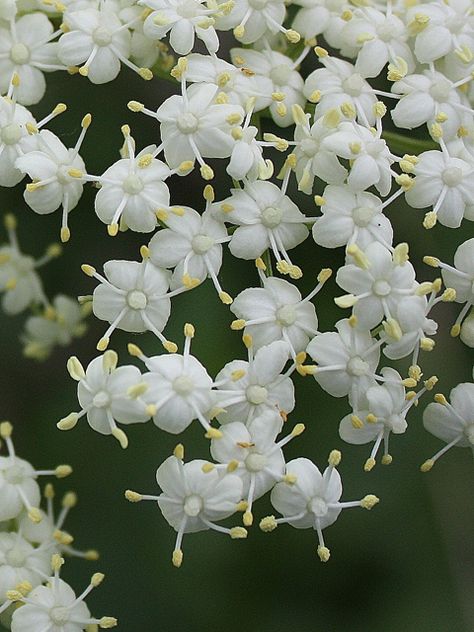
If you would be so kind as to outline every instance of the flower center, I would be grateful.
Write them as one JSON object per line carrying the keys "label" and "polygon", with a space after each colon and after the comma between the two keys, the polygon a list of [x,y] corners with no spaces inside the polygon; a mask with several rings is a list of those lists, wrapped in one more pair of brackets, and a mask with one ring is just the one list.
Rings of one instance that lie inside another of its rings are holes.
{"label": "flower center", "polygon": [[191,244],[193,249],[196,254],[201,255],[205,254],[215,243],[214,239],[208,235],[198,234],[192,240]]}
{"label": "flower center", "polygon": [[406,421],[402,415],[392,414],[386,421],[386,425],[396,434],[400,434],[406,431],[407,425]]}
{"label": "flower center", "polygon": [[281,64],[274,67],[270,72],[270,78],[274,84],[282,86],[287,84],[289,78],[292,71],[291,67],[286,64]]}
{"label": "flower center", "polygon": [[180,395],[185,396],[192,392],[194,385],[193,381],[187,376],[182,375],[178,377],[174,380],[172,385],[175,392]]}
{"label": "flower center", "polygon": [[16,485],[23,483],[25,476],[24,470],[21,466],[16,464],[8,468],[4,471],[4,477],[7,482],[11,484]]}
{"label": "flower center", "polygon": [[102,27],[99,27],[94,30],[92,34],[92,38],[95,44],[101,47],[106,46],[110,44],[112,40],[112,36],[110,32],[106,28]]}
{"label": "flower center", "polygon": [[259,385],[250,385],[246,390],[246,397],[248,401],[252,404],[256,405],[260,405],[266,401],[268,396],[268,392],[266,388]]}
{"label": "flower center", "polygon": [[109,406],[111,401],[109,394],[106,391],[102,390],[95,394],[92,401],[93,406],[97,408],[103,408]]}
{"label": "flower center", "polygon": [[3,143],[7,145],[13,145],[17,143],[22,136],[22,131],[21,126],[15,123],[11,123],[3,128],[0,133],[0,137]]}
{"label": "flower center", "polygon": [[463,173],[461,168],[457,167],[449,167],[443,170],[442,179],[445,185],[450,187],[454,187],[458,185],[462,182],[463,178]]}
{"label": "flower center", "polygon": [[365,375],[369,372],[369,365],[359,356],[355,356],[350,359],[347,364],[347,372],[351,375],[356,377],[360,376]]}
{"label": "flower center", "polygon": [[265,468],[267,460],[265,456],[259,453],[255,452],[248,455],[245,460],[245,465],[247,469],[251,472],[258,472]]}
{"label": "flower center", "polygon": [[280,325],[285,327],[293,325],[296,320],[297,316],[295,308],[293,305],[285,305],[277,310],[276,315],[277,320]]}
{"label": "flower center", "polygon": [[343,81],[342,85],[344,90],[348,95],[353,96],[359,96],[364,86],[364,81],[359,73],[355,73]]}
{"label": "flower center", "polygon": [[390,294],[391,290],[391,286],[387,281],[383,279],[379,279],[373,283],[372,290],[375,295],[380,297],[384,297]]}
{"label": "flower center", "polygon": [[280,208],[270,207],[266,207],[261,213],[261,220],[263,225],[267,228],[271,229],[276,227],[280,224],[282,217],[283,212]]}
{"label": "flower center", "polygon": [[63,625],[69,621],[69,609],[63,606],[56,606],[51,609],[49,613],[50,618],[54,624],[59,625]]}
{"label": "flower center", "polygon": [[449,96],[451,88],[451,83],[445,80],[441,79],[433,83],[429,90],[429,92],[433,99],[439,102],[443,102],[447,100]]}
{"label": "flower center", "polygon": [[56,174],[57,180],[60,184],[65,185],[70,184],[73,179],[69,174],[68,172],[71,168],[73,166],[69,165],[59,165],[58,169]]}
{"label": "flower center", "polygon": [[14,548],[6,553],[6,560],[9,565],[16,568],[23,567],[25,563],[26,557],[22,551],[17,548]]}
{"label": "flower center", "polygon": [[374,214],[374,209],[369,207],[359,207],[352,210],[352,215],[354,223],[359,227],[365,227],[369,225],[373,218]]}
{"label": "flower center", "polygon": [[317,518],[325,516],[328,512],[328,507],[326,501],[320,497],[313,497],[308,504],[308,508]]}
{"label": "flower center", "polygon": [[127,294],[127,303],[130,308],[137,310],[145,309],[147,305],[148,300],[146,295],[143,291],[137,290],[133,290]]}
{"label": "flower center", "polygon": [[192,517],[196,517],[201,511],[203,507],[203,502],[202,497],[196,494],[193,494],[185,498],[184,505],[184,511],[187,516]]}
{"label": "flower center", "polygon": [[10,58],[13,63],[21,65],[26,64],[30,59],[30,50],[25,44],[18,42],[11,47],[10,54]]}
{"label": "flower center", "polygon": [[188,112],[179,116],[177,120],[177,126],[180,131],[184,134],[190,134],[196,132],[198,128],[199,122],[197,118],[194,114]]}
{"label": "flower center", "polygon": [[131,174],[124,179],[122,186],[124,192],[130,195],[134,195],[138,194],[143,190],[144,186],[143,182],[140,177],[134,174]]}

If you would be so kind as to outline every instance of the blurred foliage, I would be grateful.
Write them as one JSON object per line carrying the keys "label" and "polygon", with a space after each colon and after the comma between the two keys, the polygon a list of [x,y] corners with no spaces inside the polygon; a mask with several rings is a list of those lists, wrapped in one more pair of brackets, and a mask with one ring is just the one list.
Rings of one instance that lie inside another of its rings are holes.
{"label": "blurred foliage", "polygon": [[[468,450],[452,450],[428,475],[419,473],[419,464],[441,447],[440,442],[422,429],[421,413],[430,395],[410,415],[408,432],[392,440],[393,465],[362,472],[369,447],[344,445],[337,434],[339,420],[347,411],[347,401],[331,398],[309,377],[296,376],[297,406],[289,421],[306,423],[307,432],[284,449],[288,459],[305,455],[324,468],[329,449],[341,448],[345,501],[375,492],[382,500],[371,513],[361,510],[346,511],[325,535],[333,556],[327,565],[318,562],[316,533],[282,527],[272,534],[262,534],[255,525],[246,541],[231,541],[219,534],[205,532],[184,537],[185,564],[177,571],[170,561],[175,535],[153,503],[131,505],[122,497],[126,487],[156,494],[155,469],[171,452],[178,438],[162,433],[150,423],[128,427],[130,446],[125,453],[112,438],[95,434],[83,420],[71,433],[59,433],[54,422],[77,407],[74,384],[65,371],[66,358],[74,352],[86,365],[96,354],[95,345],[106,325],[91,318],[89,334],[69,349],[59,349],[43,365],[23,358],[18,340],[24,318],[0,316],[2,416],[14,422],[17,452],[40,468],[69,461],[76,471],[70,479],[57,483],[58,492],[75,488],[81,501],[66,524],[79,548],[97,547],[102,555],[98,563],[70,560],[63,574],[79,591],[94,570],[105,571],[107,579],[88,601],[93,613],[118,616],[120,630],[135,632],[271,631],[360,632],[382,629],[386,632],[467,632],[474,628],[472,523],[474,517],[472,456]],[[100,174],[117,159],[122,140],[119,126],[128,122],[140,148],[159,139],[156,121],[127,111],[126,104],[132,97],[156,108],[174,87],[163,82],[146,83],[124,70],[116,82],[94,87],[85,78],[51,75],[46,99],[33,111],[39,120],[59,101],[66,101],[70,109],[49,126],[70,147],[79,134],[81,117],[89,110],[94,116],[82,153],[91,174]],[[98,267],[111,258],[135,259],[148,237],[127,232],[111,239],[93,211],[93,188],[87,185],[81,204],[70,216],[71,239],[61,259],[48,265],[41,273],[49,297],[58,292],[74,295],[90,293],[96,284],[80,272],[80,263],[88,262]],[[182,325],[189,320],[197,327],[192,350],[213,375],[230,359],[246,356],[238,333],[228,329],[233,316],[218,300],[210,283],[173,300],[173,313],[165,334],[182,345]],[[435,271],[421,264],[422,255],[430,253],[450,262],[456,247],[472,234],[468,225],[455,232],[440,226],[426,232],[420,225],[424,214],[400,203],[388,210],[398,241],[408,241],[421,279],[433,279]],[[440,390],[447,394],[456,383],[472,379],[472,352],[447,334],[457,306],[442,304],[435,315],[441,325],[434,352],[421,356],[426,376],[438,373]],[[19,220],[19,238],[24,251],[39,255],[59,233],[60,215],[38,216],[25,206],[21,188],[0,191],[1,212],[14,212]],[[310,290],[321,267],[342,265],[343,252],[319,249],[310,238],[293,255],[306,273],[299,285],[304,293]],[[223,286],[233,295],[258,281],[252,264],[226,257],[222,272]],[[172,179],[172,202],[201,208],[202,181],[195,176]],[[338,289],[332,279],[316,299],[321,331],[329,330],[343,314],[332,303]],[[209,456],[200,426],[196,423],[178,440],[185,442],[187,459]],[[131,335],[118,331],[111,342],[122,363],[132,362],[125,350]],[[161,345],[148,333],[137,340],[148,353],[161,353]],[[266,498],[255,505],[256,520],[272,511]],[[314,214],[310,197],[298,196],[302,211]],[[218,195],[224,196],[229,183],[223,179],[216,184]]]}

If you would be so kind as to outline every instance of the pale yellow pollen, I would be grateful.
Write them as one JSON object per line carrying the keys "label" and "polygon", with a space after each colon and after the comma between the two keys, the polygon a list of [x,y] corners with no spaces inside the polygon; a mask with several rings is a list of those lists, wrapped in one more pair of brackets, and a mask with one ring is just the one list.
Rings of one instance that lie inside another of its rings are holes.
{"label": "pale yellow pollen", "polygon": [[342,458],[342,453],[338,450],[335,449],[330,452],[328,459],[328,462],[329,466],[333,467],[337,467],[340,463]]}
{"label": "pale yellow pollen", "polygon": [[427,459],[420,467],[420,471],[425,473],[431,470],[435,462],[433,459]]}
{"label": "pale yellow pollen", "polygon": [[233,539],[243,539],[247,538],[248,533],[246,529],[243,527],[238,526],[230,529],[230,537]]}
{"label": "pale yellow pollen", "polygon": [[173,454],[177,459],[182,460],[184,459],[184,445],[180,443],[176,445],[173,451]]}
{"label": "pale yellow pollen", "polygon": [[372,509],[379,502],[379,498],[375,495],[369,494],[364,497],[360,502],[361,507],[362,507],[368,510]]}
{"label": "pale yellow pollen", "polygon": [[317,548],[317,553],[319,557],[322,562],[326,562],[329,560],[330,556],[330,551],[327,547],[320,545]]}
{"label": "pale yellow pollen", "polygon": [[261,520],[259,524],[259,528],[264,532],[270,532],[276,529],[278,525],[276,521],[276,519],[274,515],[270,515],[263,518]]}
{"label": "pale yellow pollen", "polygon": [[364,465],[364,471],[369,472],[373,469],[376,464],[376,460],[373,458],[371,457],[367,459]]}
{"label": "pale yellow pollen", "polygon": [[117,428],[113,428],[111,435],[118,441],[122,449],[126,449],[128,446],[128,440],[127,436],[124,431],[119,428],[115,427]]}
{"label": "pale yellow pollen", "polygon": [[176,353],[178,349],[177,344],[171,341],[166,341],[162,343],[162,345],[168,353]]}

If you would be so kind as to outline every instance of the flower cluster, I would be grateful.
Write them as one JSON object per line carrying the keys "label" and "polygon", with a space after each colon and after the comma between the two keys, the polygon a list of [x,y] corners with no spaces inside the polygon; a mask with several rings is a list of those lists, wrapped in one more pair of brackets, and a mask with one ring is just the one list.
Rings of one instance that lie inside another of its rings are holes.
{"label": "flower cluster", "polygon": [[112,617],[103,617],[99,619],[92,617],[84,599],[104,578],[103,573],[94,573],[89,586],[78,597],[66,581],[59,578],[59,570],[64,562],[62,554],[96,561],[98,554],[95,550],[80,551],[70,546],[75,538],[63,528],[67,515],[77,502],[76,494],[70,491],[63,496],[60,513],[55,514],[54,507],[55,490],[50,482],[44,487],[45,509],[40,509],[41,493],[36,479],[40,476],[54,476],[60,480],[73,472],[69,465],[60,465],[51,470],[35,470],[30,463],[16,455],[12,439],[12,424],[3,421],[0,425],[0,436],[7,446],[7,456],[0,456],[0,496],[2,500],[0,507],[0,622],[14,632],[36,632],[40,629],[45,632],[79,632],[97,625],[101,628],[112,628],[118,622]]}
{"label": "flower cluster", "polygon": [[[418,279],[406,243],[397,241],[389,216],[395,200],[403,197],[408,207],[425,210],[422,227],[432,230],[438,222],[451,230],[474,218],[474,19],[471,0],[429,1],[262,0],[66,0],[17,15],[15,2],[5,5],[0,40],[0,90],[6,93],[0,106],[0,185],[14,186],[28,176],[23,199],[32,210],[42,215],[61,209],[61,241],[70,239],[69,217],[89,182],[97,189],[93,209],[111,237],[131,231],[148,236],[137,260],[107,260],[102,273],[88,262],[81,269],[97,282],[92,294],[79,299],[106,326],[87,368],[73,355],[66,368],[77,383],[78,408],[59,421],[60,430],[70,430],[83,418],[99,434],[114,436],[124,449],[129,444],[123,425],[152,421],[160,430],[179,435],[195,420],[203,427],[212,458],[185,463],[182,444],[157,469],[158,497],[126,491],[127,500],[155,499],[166,520],[178,532],[172,562],[181,566],[183,534],[212,528],[239,540],[253,523],[253,503],[268,492],[279,517],[262,517],[260,529],[270,532],[282,523],[317,530],[319,559],[330,559],[322,533],[346,506],[372,508],[379,500],[371,494],[359,501],[341,502],[340,453],[333,449],[323,474],[308,458],[284,459],[283,446],[305,429],[301,423],[278,438],[295,404],[298,376],[305,377],[335,398],[347,398],[347,413],[339,422],[339,437],[348,444],[373,444],[362,467],[371,472],[377,460],[390,465],[390,435],[406,433],[408,413],[438,381],[423,374],[423,354],[434,349],[438,325],[432,310],[442,302],[464,304],[450,332],[468,346],[474,347],[474,238],[458,245],[453,266],[428,253],[424,263],[442,272],[435,280]],[[146,103],[128,100],[129,111],[152,118],[157,130],[139,149],[128,124],[121,127],[124,140],[116,161],[97,174],[89,173],[80,151],[92,118],[85,114],[75,146],[69,147],[44,126],[66,107],[61,104],[39,123],[25,107],[39,102],[45,91],[43,72],[63,70],[98,84],[113,80],[125,65],[149,81],[155,74],[173,83],[176,92],[151,110]],[[26,354],[45,357],[54,344],[66,344],[82,330],[82,311],[59,296],[49,305],[34,268],[40,264],[20,254],[9,218],[10,244],[0,255],[6,310],[15,313],[34,303],[45,311],[26,322]],[[241,332],[247,358],[230,360],[213,378],[190,350],[195,327],[186,324],[183,354],[165,333],[175,297],[205,283],[213,284],[219,300],[229,308],[229,329]],[[451,445],[474,447],[472,382],[454,387],[450,402],[440,393],[424,412],[425,428],[448,445],[420,467],[426,472]],[[334,300],[342,315],[331,330],[321,331],[317,316],[319,293],[332,274],[330,268],[316,271],[300,258],[298,246],[310,239],[314,249],[344,249],[345,260],[334,276],[340,290]],[[150,358],[132,341],[127,349],[141,364],[118,365],[118,354],[109,347],[116,329],[134,334],[150,332],[164,349]],[[255,284],[233,295],[223,287],[221,271],[225,250],[236,260],[255,261]],[[196,170],[204,185],[192,208],[172,199],[170,184]],[[303,274],[315,279],[312,292],[303,297],[297,285]],[[243,511],[243,526],[226,527],[217,523]],[[219,176],[230,185],[218,199],[211,182]],[[417,128],[421,138],[408,140],[403,131]],[[206,53],[194,52],[197,37]],[[233,36],[228,52],[223,42]]]}

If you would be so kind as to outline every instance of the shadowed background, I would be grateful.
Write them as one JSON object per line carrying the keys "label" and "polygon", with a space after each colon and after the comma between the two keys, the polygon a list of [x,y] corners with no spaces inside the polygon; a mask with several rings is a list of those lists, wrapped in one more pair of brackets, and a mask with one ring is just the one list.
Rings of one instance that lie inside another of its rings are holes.
{"label": "shadowed background", "polygon": [[[77,407],[76,386],[64,368],[69,355],[76,354],[86,366],[97,353],[94,347],[107,325],[90,317],[88,334],[67,349],[57,349],[44,364],[23,358],[18,340],[25,318],[0,316],[2,418],[9,418],[14,423],[16,452],[40,469],[63,462],[72,463],[74,475],[56,485],[59,494],[73,488],[79,495],[79,506],[71,512],[65,528],[74,534],[77,548],[99,548],[101,555],[99,562],[67,561],[63,575],[80,592],[93,571],[104,571],[107,580],[87,601],[94,615],[117,615],[120,630],[132,632],[220,632],[281,632],[288,629],[321,632],[413,631],[420,632],[468,632],[474,628],[472,527],[474,515],[472,455],[469,450],[453,449],[427,474],[420,474],[418,465],[444,445],[422,429],[421,412],[432,396],[425,396],[418,410],[410,412],[408,432],[391,440],[392,465],[365,473],[362,469],[371,447],[344,445],[337,434],[339,420],[348,412],[347,400],[330,398],[310,377],[295,376],[297,406],[288,423],[303,422],[307,431],[284,449],[287,460],[304,455],[324,467],[330,449],[342,449],[343,500],[357,499],[374,492],[382,501],[373,511],[348,510],[324,533],[332,555],[327,565],[318,562],[316,532],[283,526],[268,535],[258,531],[258,520],[272,511],[267,498],[254,504],[255,522],[247,541],[232,541],[220,534],[205,532],[184,537],[184,564],[178,571],[170,563],[175,535],[154,503],[129,504],[122,495],[126,488],[156,494],[155,470],[181,440],[186,446],[186,459],[209,457],[202,429],[196,421],[180,438],[160,432],[152,423],[126,427],[131,446],[124,452],[113,438],[94,433],[83,419],[71,433],[57,431],[55,422]],[[138,148],[159,140],[157,122],[127,110],[126,102],[134,98],[155,109],[174,88],[157,80],[148,84],[124,70],[116,82],[94,87],[85,78],[51,75],[46,99],[32,111],[39,121],[59,100],[68,103],[68,111],[48,126],[70,147],[79,135],[81,118],[89,110],[94,120],[81,151],[90,174],[100,174],[117,159],[122,140],[120,125],[130,123]],[[97,283],[80,273],[80,263],[88,262],[99,269],[107,259],[138,259],[138,248],[150,238],[129,232],[111,239],[93,211],[94,191],[88,184],[79,206],[70,214],[71,238],[61,258],[41,269],[47,296],[61,292],[72,296],[91,293]],[[228,329],[233,317],[208,283],[173,300],[172,318],[164,332],[182,348],[182,328],[186,321],[197,326],[192,350],[213,377],[230,359],[246,357],[239,333]],[[434,279],[435,271],[420,264],[423,254],[433,254],[450,263],[456,246],[473,234],[469,224],[454,232],[441,226],[426,232],[421,226],[423,212],[410,209],[402,201],[387,211],[395,229],[395,242],[407,241],[421,280]],[[441,327],[434,352],[421,356],[425,377],[435,373],[440,377],[439,390],[447,395],[456,383],[472,380],[472,352],[460,342],[447,334],[459,307],[442,303],[434,314]],[[60,213],[38,217],[24,204],[21,187],[0,192],[0,212],[14,212],[19,220],[18,235],[23,252],[39,256],[59,233]],[[306,274],[298,284],[303,294],[311,290],[320,268],[342,266],[344,252],[324,250],[309,239],[291,254]],[[223,287],[234,296],[244,287],[258,284],[253,264],[225,256],[222,274]],[[193,175],[184,179],[173,177],[170,183],[172,204],[188,204],[202,211],[202,181]],[[336,320],[347,315],[332,300],[339,292],[332,278],[316,299],[321,331],[332,329]],[[110,347],[118,351],[121,363],[134,363],[125,350],[132,335],[116,331]],[[161,346],[150,333],[133,339],[149,354],[161,353]],[[312,198],[299,195],[301,211],[314,215]],[[223,180],[215,183],[219,199],[225,196],[229,183]],[[397,366],[406,375],[408,359]]]}

